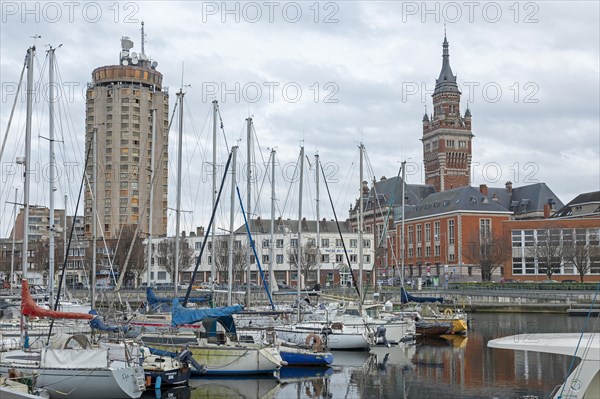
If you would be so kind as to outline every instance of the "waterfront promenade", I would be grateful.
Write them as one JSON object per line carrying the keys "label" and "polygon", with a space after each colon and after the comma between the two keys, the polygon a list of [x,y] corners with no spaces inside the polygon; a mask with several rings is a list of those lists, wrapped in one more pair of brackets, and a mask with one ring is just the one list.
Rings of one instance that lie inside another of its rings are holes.
{"label": "waterfront promenade", "polygon": [[[444,297],[445,303],[440,307],[459,308],[467,312],[523,312],[566,313],[570,310],[589,310],[594,298],[597,284],[544,284],[524,283],[510,284],[488,283],[467,283],[463,284],[450,284],[446,290],[443,286],[433,287],[425,287],[421,290],[408,290],[414,296]],[[396,307],[400,305],[400,287],[381,287],[377,295],[367,291],[367,301],[384,303],[389,300]],[[356,300],[355,288],[346,288],[323,289],[320,294],[321,301]],[[121,300],[128,303],[133,307],[146,301],[145,289],[127,289],[121,291]],[[262,289],[252,289],[251,302],[256,305],[268,305],[268,298]],[[115,292],[111,290],[98,292],[97,302],[99,307],[103,307],[114,298]],[[296,297],[296,291],[291,289],[288,293],[279,291],[274,297],[275,301],[281,303],[294,301]],[[89,297],[89,290],[71,290],[70,292],[74,298],[84,300]],[[218,291],[215,295],[215,304],[226,303],[226,294]],[[245,293],[234,294],[234,302],[245,303]],[[171,291],[159,290],[154,292],[160,296],[174,296]],[[0,298],[9,295],[8,290],[0,290]],[[308,296],[312,302],[317,301],[317,296]],[[599,310],[600,305],[596,302],[592,308]]]}

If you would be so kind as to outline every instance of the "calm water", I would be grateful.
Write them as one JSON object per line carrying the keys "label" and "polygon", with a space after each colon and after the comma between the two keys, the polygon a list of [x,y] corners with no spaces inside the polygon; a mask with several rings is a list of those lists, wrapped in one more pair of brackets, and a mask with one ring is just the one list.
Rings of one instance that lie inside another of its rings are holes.
{"label": "calm water", "polygon": [[[468,337],[452,337],[448,339],[429,339],[416,344],[395,349],[392,355],[385,358],[360,352],[334,352],[334,368],[316,370],[300,368],[282,372],[281,383],[273,379],[220,380],[196,379],[190,381],[190,388],[160,393],[163,398],[271,398],[275,399],[302,398],[391,398],[395,399],[480,398],[514,399],[529,395],[547,398],[551,391],[565,379],[570,365],[570,357],[529,352],[501,350],[487,348],[487,342],[491,339],[514,334],[552,332],[580,332],[586,318],[554,315],[522,314],[473,314],[471,322],[471,328]],[[156,393],[146,397],[155,397]]]}

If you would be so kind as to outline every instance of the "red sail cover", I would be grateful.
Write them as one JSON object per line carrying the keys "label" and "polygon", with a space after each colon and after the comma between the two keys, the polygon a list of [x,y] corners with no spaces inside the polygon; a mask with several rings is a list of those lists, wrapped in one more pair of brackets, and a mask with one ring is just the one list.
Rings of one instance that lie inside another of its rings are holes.
{"label": "red sail cover", "polygon": [[21,311],[22,315],[27,316],[60,319],[74,319],[91,320],[94,316],[90,314],[71,312],[61,312],[43,308],[37,305],[31,296],[29,291],[29,287],[27,281],[23,279],[22,284],[22,290]]}

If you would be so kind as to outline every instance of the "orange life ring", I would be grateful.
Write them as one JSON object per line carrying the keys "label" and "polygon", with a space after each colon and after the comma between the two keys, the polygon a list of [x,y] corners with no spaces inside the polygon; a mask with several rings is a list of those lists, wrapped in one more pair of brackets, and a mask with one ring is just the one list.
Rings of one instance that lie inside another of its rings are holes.
{"label": "orange life ring", "polygon": [[306,338],[305,341],[305,345],[310,346],[312,341],[312,348],[314,352],[320,352],[324,349],[323,348],[322,340],[320,336],[314,333],[310,333]]}

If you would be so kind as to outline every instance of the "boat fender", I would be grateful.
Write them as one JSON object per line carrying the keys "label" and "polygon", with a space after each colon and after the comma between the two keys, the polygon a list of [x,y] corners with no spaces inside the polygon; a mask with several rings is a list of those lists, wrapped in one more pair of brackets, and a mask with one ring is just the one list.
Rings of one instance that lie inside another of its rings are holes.
{"label": "boat fender", "polygon": [[314,333],[310,333],[305,340],[305,345],[310,346],[312,341],[312,346],[313,352],[321,352],[323,349],[323,345],[322,340],[320,336]]}
{"label": "boat fender", "polygon": [[448,308],[444,310],[444,315],[447,317],[452,317],[453,313],[452,309]]}
{"label": "boat fender", "polygon": [[160,389],[161,387],[162,380],[161,376],[157,376],[156,378],[155,385],[155,389]]}

